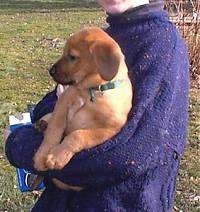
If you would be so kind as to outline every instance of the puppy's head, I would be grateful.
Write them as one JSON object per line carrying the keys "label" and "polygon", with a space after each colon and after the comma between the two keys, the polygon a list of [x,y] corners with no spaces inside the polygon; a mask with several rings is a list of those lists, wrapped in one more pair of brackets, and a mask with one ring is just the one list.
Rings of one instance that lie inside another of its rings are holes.
{"label": "puppy's head", "polygon": [[92,74],[96,74],[100,76],[103,80],[108,81],[114,78],[118,71],[119,65],[122,58],[123,60],[123,55],[117,43],[109,36],[105,32],[99,28],[88,28],[78,32],[70,37],[67,42],[62,56],[52,67],[49,72],[55,81],[61,84],[66,85],[70,85],[75,84],[80,82],[88,76]]}

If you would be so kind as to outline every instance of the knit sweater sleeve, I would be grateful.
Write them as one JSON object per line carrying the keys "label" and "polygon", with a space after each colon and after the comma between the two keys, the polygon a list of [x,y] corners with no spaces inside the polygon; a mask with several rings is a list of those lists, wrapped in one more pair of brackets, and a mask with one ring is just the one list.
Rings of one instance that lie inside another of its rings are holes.
{"label": "knit sweater sleeve", "polygon": [[[34,125],[30,125],[26,126],[23,126],[16,129],[11,133],[7,139],[5,147],[5,151],[8,159],[11,164],[16,167],[23,168],[31,171],[36,172],[33,167],[33,161],[32,159],[34,155],[39,147],[43,139],[43,134],[35,129]],[[43,116],[47,114],[52,112],[55,104],[57,100],[56,91],[57,90],[54,90],[46,95],[36,106],[34,110],[31,114],[31,118],[32,122],[33,123],[40,119]]]}

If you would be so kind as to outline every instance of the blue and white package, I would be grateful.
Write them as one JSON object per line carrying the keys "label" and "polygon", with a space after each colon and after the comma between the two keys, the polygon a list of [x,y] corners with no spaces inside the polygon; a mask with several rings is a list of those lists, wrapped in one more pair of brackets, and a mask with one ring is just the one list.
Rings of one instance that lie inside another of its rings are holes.
{"label": "blue and white package", "polygon": [[[23,192],[32,191],[32,187],[33,183],[37,177],[39,175],[36,175],[26,170],[21,168],[17,168],[16,170],[17,174],[17,178],[20,191]],[[13,131],[19,127],[23,126],[24,125],[29,125],[33,124],[31,122],[30,113],[22,113],[17,117],[13,115],[10,115],[9,118],[10,130]],[[44,189],[44,184],[42,181],[37,187],[35,190],[39,190]]]}
{"label": "blue and white package", "polygon": [[29,125],[33,124],[31,122],[30,113],[28,112],[26,113],[22,113],[17,116],[11,115],[9,116],[9,120],[10,130],[13,131],[17,128],[24,125]]}

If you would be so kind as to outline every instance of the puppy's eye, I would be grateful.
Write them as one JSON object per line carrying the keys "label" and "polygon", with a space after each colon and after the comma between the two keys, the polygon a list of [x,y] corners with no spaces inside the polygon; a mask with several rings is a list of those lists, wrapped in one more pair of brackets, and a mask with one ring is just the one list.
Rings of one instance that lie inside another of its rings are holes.
{"label": "puppy's eye", "polygon": [[77,57],[73,55],[69,54],[67,57],[68,61],[73,62],[77,59]]}

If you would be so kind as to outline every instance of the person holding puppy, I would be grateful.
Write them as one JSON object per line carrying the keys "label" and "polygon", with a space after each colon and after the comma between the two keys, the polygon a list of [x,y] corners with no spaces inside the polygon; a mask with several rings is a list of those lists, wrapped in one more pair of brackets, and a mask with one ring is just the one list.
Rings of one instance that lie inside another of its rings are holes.
{"label": "person holding puppy", "polygon": [[[105,30],[120,46],[124,54],[134,88],[134,96],[133,107],[129,115],[128,121],[120,133],[99,146],[77,154],[72,159],[69,164],[61,170],[39,172],[45,179],[46,188],[32,210],[37,212],[44,211],[52,212],[77,211],[147,211],[151,212],[160,211],[172,211],[176,181],[181,155],[183,154],[187,135],[189,67],[187,51],[184,43],[176,29],[169,21],[168,15],[163,9],[163,1],[133,0],[97,0],[107,13],[107,20],[109,27]],[[43,134],[31,126],[23,126],[9,135],[6,144],[6,153],[11,164],[38,173],[33,167],[33,158],[43,139]],[[40,100],[33,113],[32,121],[35,122],[48,113],[53,111],[57,98],[56,89]],[[76,186],[81,189],[60,190],[51,179],[56,179],[70,186]]]}

